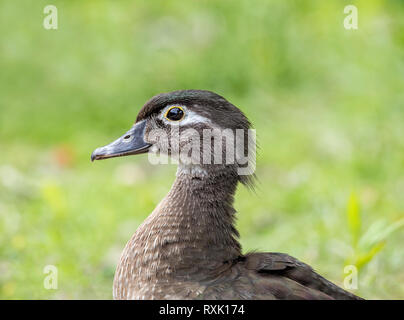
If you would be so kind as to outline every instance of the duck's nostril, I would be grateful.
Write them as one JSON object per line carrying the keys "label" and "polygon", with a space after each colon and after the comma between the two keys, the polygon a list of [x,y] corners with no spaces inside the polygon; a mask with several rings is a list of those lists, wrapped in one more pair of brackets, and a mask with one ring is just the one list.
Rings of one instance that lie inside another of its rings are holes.
{"label": "duck's nostril", "polygon": [[127,135],[123,138],[126,139],[128,139],[132,136],[128,135]]}

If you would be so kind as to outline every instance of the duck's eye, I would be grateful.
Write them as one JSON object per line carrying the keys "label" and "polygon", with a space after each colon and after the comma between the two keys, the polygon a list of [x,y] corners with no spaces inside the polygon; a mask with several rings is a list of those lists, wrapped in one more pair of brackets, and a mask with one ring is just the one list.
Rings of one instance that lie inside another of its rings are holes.
{"label": "duck's eye", "polygon": [[181,107],[175,106],[170,108],[169,108],[165,115],[165,116],[168,120],[175,121],[180,121],[184,116],[184,111]]}

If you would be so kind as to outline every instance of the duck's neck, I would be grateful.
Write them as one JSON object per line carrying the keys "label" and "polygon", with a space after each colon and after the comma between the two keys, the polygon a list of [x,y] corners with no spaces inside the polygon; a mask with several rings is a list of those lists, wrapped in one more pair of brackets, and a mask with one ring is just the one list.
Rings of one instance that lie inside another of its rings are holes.
{"label": "duck's neck", "polygon": [[210,275],[215,276],[215,272],[241,255],[241,249],[238,240],[238,234],[234,226],[234,215],[233,200],[238,180],[237,176],[225,170],[209,171],[195,167],[180,167],[175,181],[170,191],[154,211],[137,230],[130,243],[131,256],[138,267],[135,272],[146,272],[149,279],[154,277],[161,278],[171,277],[188,279],[192,277],[201,279]]}

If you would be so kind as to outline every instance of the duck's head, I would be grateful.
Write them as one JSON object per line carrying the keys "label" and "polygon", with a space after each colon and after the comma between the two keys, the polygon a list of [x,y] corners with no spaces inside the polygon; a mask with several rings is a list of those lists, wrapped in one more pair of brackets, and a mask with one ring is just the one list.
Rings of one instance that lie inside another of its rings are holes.
{"label": "duck's head", "polygon": [[227,168],[247,168],[246,173],[240,175],[251,175],[255,168],[255,133],[250,130],[250,123],[244,114],[236,107],[221,96],[210,91],[198,90],[182,90],[157,95],[150,99],[139,112],[135,123],[130,130],[113,142],[103,147],[98,148],[91,154],[91,160],[97,160],[144,153],[148,152],[168,155],[176,159],[181,165],[190,166],[195,165],[208,168],[213,166]]}

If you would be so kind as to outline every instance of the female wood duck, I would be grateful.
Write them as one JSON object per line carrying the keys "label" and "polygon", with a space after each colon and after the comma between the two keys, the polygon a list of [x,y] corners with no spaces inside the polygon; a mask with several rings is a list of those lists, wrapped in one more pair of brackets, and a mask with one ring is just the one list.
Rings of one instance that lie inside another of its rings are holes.
{"label": "female wood duck", "polygon": [[[181,151],[191,139],[202,136],[206,130],[229,129],[234,133],[238,128],[247,131],[251,124],[241,111],[222,97],[212,92],[199,90],[185,90],[160,94],[149,100],[140,111],[133,127],[120,138],[108,145],[97,149],[91,155],[91,160],[96,160],[159,151],[177,159],[179,164],[174,184],[166,196],[149,216],[138,228],[124,249],[114,277],[113,293],[114,299],[361,299],[340,288],[313,271],[311,267],[286,254],[280,253],[253,253],[243,254],[238,239],[239,235],[234,225],[235,211],[233,207],[234,195],[238,182],[248,185],[252,183],[253,175],[239,174],[240,165],[237,161],[222,163],[212,162],[194,162],[194,155],[184,159],[175,152],[175,145]],[[227,148],[222,139],[222,152]],[[248,138],[244,151],[251,142]],[[216,154],[212,146],[212,155]],[[162,139],[163,135],[170,139]]]}

